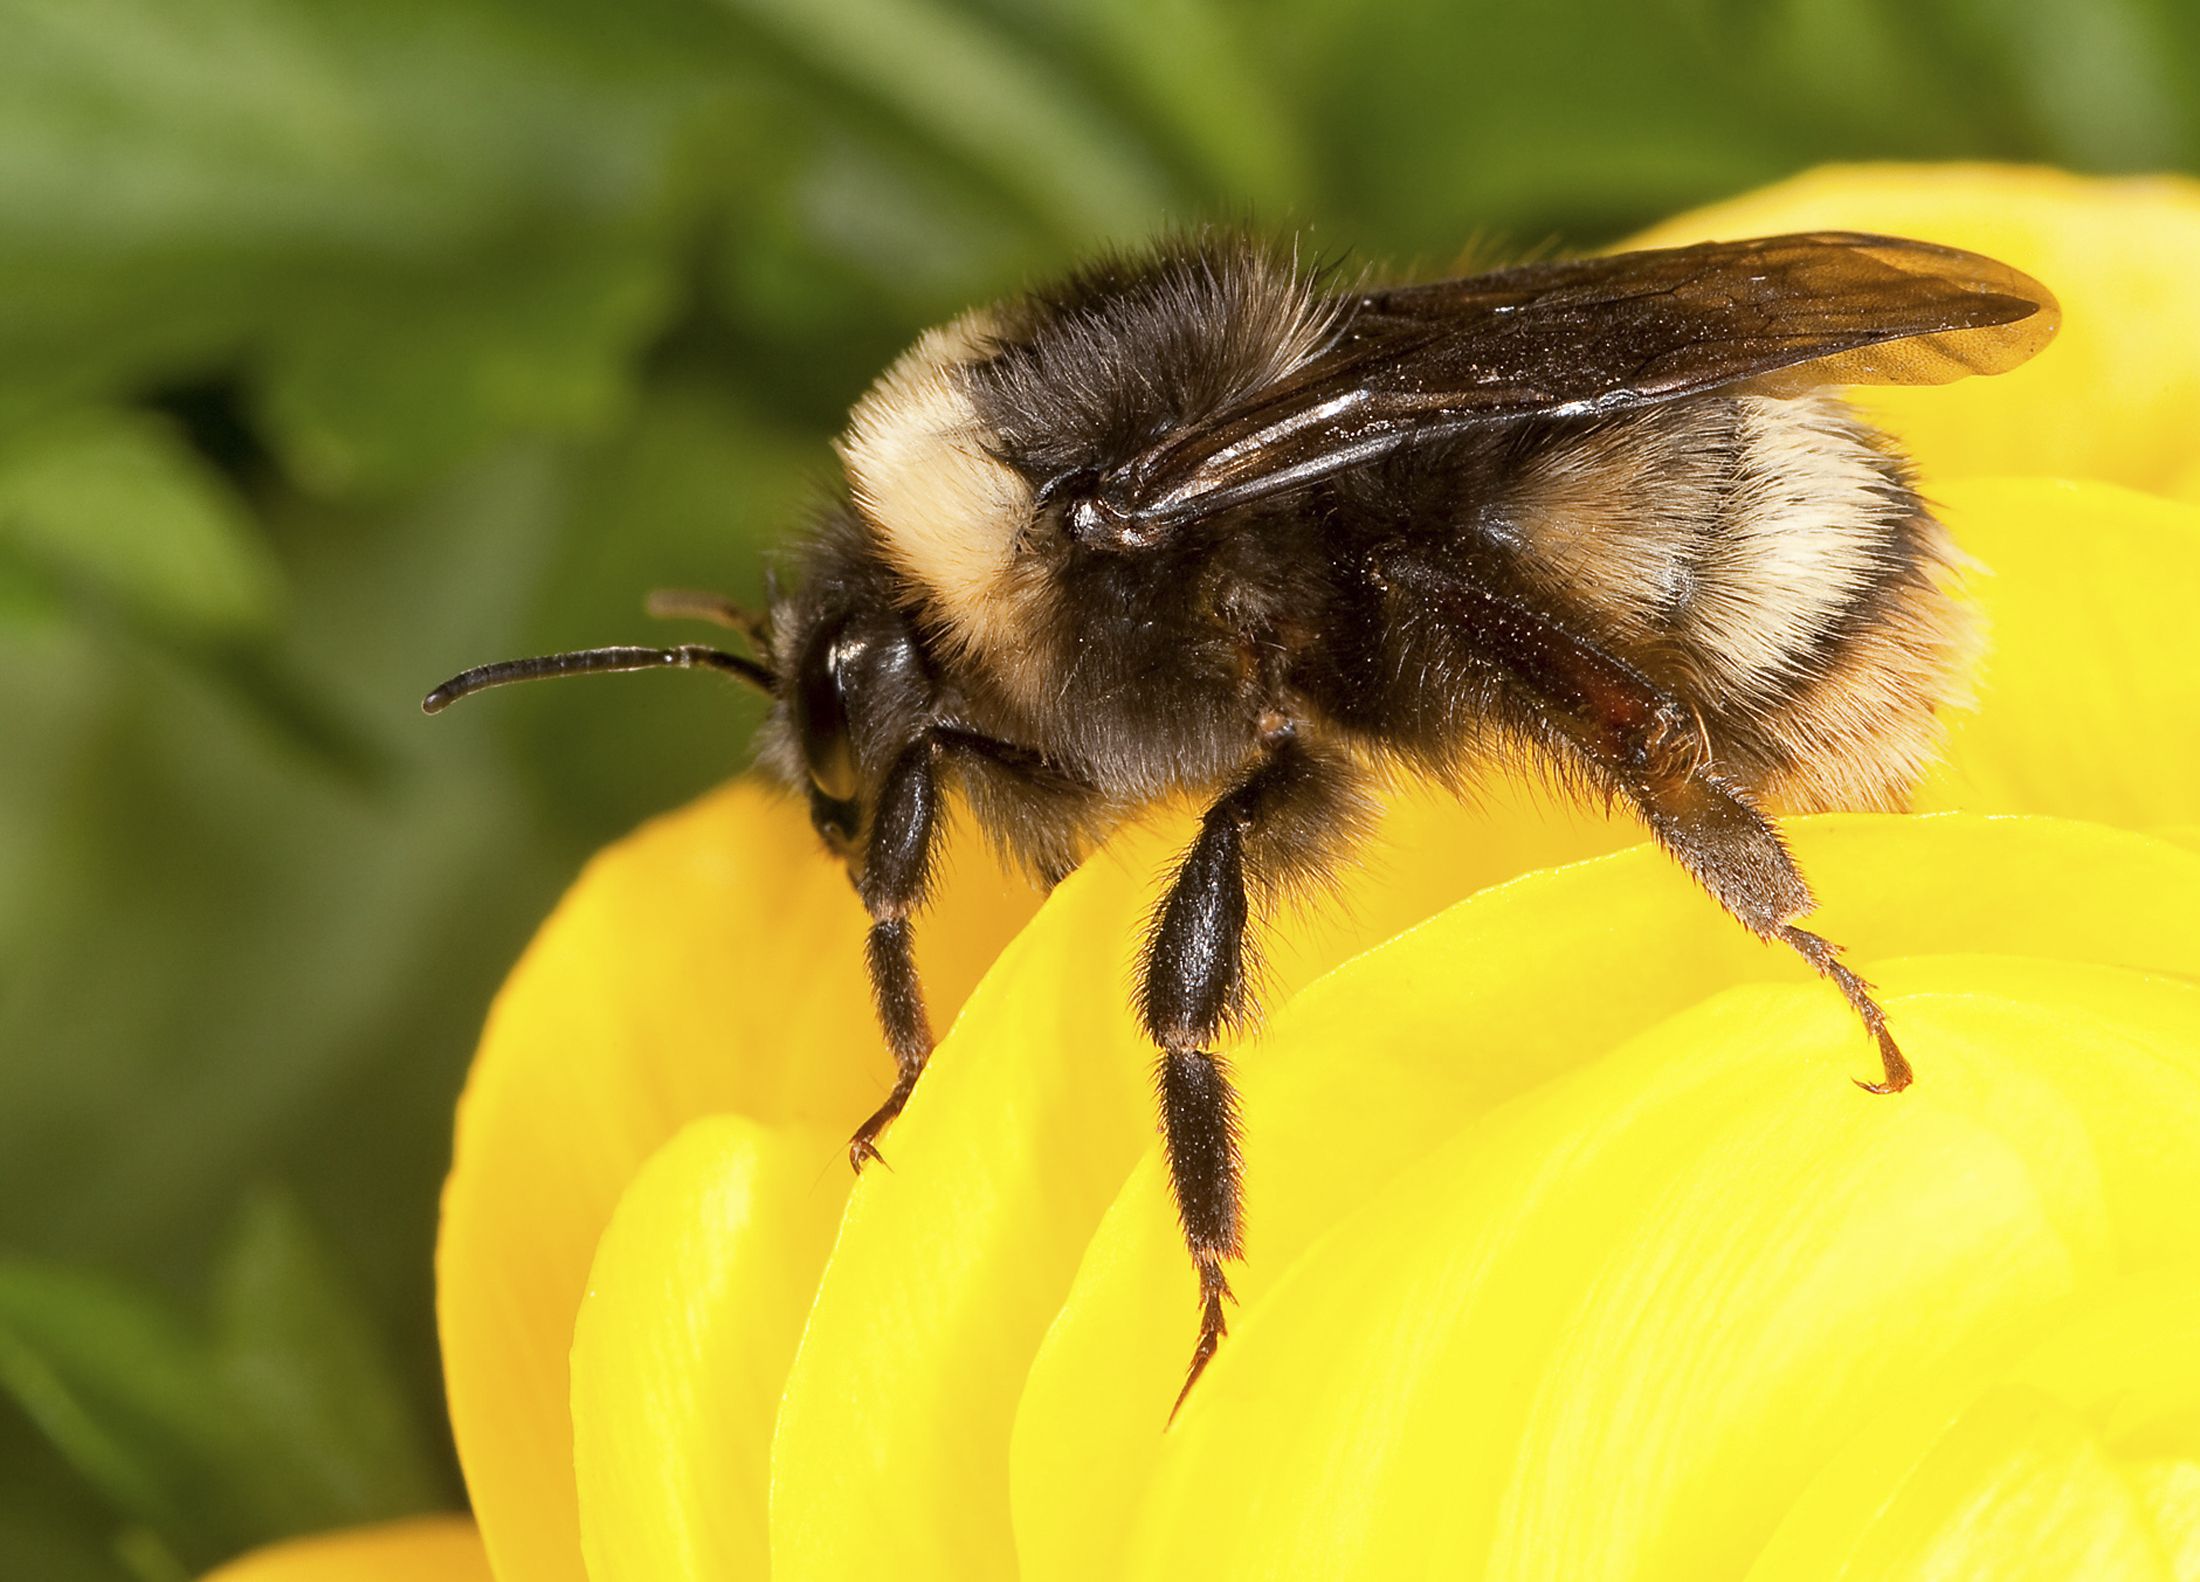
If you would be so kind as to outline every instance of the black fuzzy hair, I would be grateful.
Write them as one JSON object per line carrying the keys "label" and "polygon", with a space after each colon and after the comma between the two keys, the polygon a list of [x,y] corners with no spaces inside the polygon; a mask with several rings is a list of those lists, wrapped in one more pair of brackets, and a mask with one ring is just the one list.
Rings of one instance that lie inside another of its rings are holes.
{"label": "black fuzzy hair", "polygon": [[1001,456],[1035,482],[1083,469],[1116,467],[1168,432],[1193,424],[1270,385],[1329,344],[1338,322],[1338,300],[1324,293],[1326,269],[1305,269],[1277,246],[1226,230],[1204,230],[1173,237],[1141,252],[1109,254],[1020,300],[991,357],[972,371],[972,396]]}

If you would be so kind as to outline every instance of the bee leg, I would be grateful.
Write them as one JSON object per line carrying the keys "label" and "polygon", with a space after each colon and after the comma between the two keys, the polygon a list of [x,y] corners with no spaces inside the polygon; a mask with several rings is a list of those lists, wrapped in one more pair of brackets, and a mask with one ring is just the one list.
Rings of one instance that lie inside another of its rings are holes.
{"label": "bee leg", "polygon": [[1233,1299],[1222,1262],[1242,1256],[1242,1175],[1236,1099],[1223,1061],[1214,1054],[1194,1048],[1164,1048],[1159,1073],[1163,1125],[1171,1177],[1183,1232],[1199,1278],[1200,1330],[1186,1376],[1171,1411],[1172,1421],[1216,1352],[1226,1329],[1223,1302]]}
{"label": "bee leg", "polygon": [[933,863],[939,792],[937,760],[941,747],[928,735],[906,748],[884,779],[873,816],[858,891],[873,920],[866,945],[866,960],[879,1022],[897,1065],[896,1083],[886,1099],[855,1133],[849,1144],[850,1165],[859,1173],[867,1162],[882,1159],[875,1143],[906,1105],[934,1045],[913,952],[911,913],[923,904]]}
{"label": "bee leg", "polygon": [[1838,946],[1793,924],[1816,903],[1777,830],[1738,787],[1716,773],[1696,719],[1684,705],[1635,667],[1523,605],[1461,577],[1401,555],[1378,568],[1386,586],[1431,605],[1472,633],[1478,654],[1498,667],[1527,704],[1520,725],[1583,766],[1598,784],[1629,799],[1661,845],[1731,914],[1759,937],[1789,946],[1839,989],[1877,1044],[1883,1068],[1880,1082],[1858,1084],[1874,1093],[1900,1092],[1914,1076],[1866,982],[1839,960]]}
{"label": "bee leg", "polygon": [[941,722],[905,750],[886,775],[872,819],[859,893],[873,920],[865,949],[878,1019],[897,1064],[897,1082],[887,1098],[853,1135],[849,1147],[851,1164],[858,1172],[871,1160],[883,1161],[876,1142],[905,1106],[930,1056],[933,1040],[914,957],[910,915],[922,905],[930,886],[944,761],[978,761],[1014,778],[1030,793],[1063,801],[1089,795],[1091,788],[1061,772],[1030,750],[977,733],[952,722]]}
{"label": "bee leg", "polygon": [[1857,1084],[1872,1093],[1898,1092],[1912,1083],[1914,1073],[1888,1028],[1886,1016],[1863,979],[1839,959],[1839,946],[1794,924],[1794,919],[1810,911],[1816,902],[1774,825],[1734,786],[1702,767],[1657,766],[1655,750],[1635,755],[1648,764],[1621,783],[1658,840],[1734,917],[1762,938],[1787,945],[1839,989],[1876,1044],[1883,1065],[1880,1080]]}
{"label": "bee leg", "polygon": [[1149,936],[1143,960],[1138,1010],[1161,1054],[1158,1082],[1165,1149],[1184,1238],[1198,1273],[1202,1326],[1177,1408],[1214,1355],[1225,1329],[1223,1302],[1231,1296],[1222,1265],[1242,1255],[1242,1172],[1235,1097],[1225,1064],[1212,1048],[1222,1032],[1243,1020],[1250,1004],[1248,876],[1264,891],[1285,863],[1317,863],[1321,856],[1310,843],[1262,838],[1337,800],[1346,773],[1341,764],[1310,753],[1282,726],[1263,760],[1210,808],[1181,865]]}

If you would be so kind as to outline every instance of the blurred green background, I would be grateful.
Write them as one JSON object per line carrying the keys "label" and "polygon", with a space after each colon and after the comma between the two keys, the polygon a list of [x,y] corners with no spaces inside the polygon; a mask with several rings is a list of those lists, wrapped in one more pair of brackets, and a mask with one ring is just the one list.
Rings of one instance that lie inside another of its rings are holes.
{"label": "blurred green background", "polygon": [[1215,214],[1299,229],[1321,250],[1441,265],[1465,246],[1599,245],[1661,215],[1829,159],[2016,159],[2104,171],[2200,167],[2200,8],[2185,0],[1719,0],[1367,5],[1349,0],[208,0],[0,0],[0,1577],[173,1579],[273,1535],[462,1501],[439,1411],[429,1260],[451,1108],[487,999],[536,922],[593,847],[741,766],[753,705],[694,677],[637,679],[509,694],[430,723],[416,701],[443,674],[486,657],[651,636],[638,602],[655,585],[757,592],[761,556],[832,469],[826,441],[857,392],[920,327],[1104,242]]}

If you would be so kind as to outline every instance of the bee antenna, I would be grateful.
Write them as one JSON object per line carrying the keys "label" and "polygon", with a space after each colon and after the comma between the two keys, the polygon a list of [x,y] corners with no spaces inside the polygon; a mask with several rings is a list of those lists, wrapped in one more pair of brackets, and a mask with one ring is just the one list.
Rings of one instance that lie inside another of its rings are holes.
{"label": "bee antenna", "polygon": [[760,652],[769,652],[767,624],[764,619],[742,608],[723,596],[706,592],[661,588],[650,593],[645,602],[646,613],[655,618],[700,620],[738,631]]}
{"label": "bee antenna", "polygon": [[423,712],[433,715],[472,693],[519,682],[574,675],[631,671],[662,667],[715,669],[770,695],[777,689],[774,672],[753,660],[700,645],[683,645],[665,649],[620,646],[568,652],[492,663],[464,671],[436,687],[422,701]]}

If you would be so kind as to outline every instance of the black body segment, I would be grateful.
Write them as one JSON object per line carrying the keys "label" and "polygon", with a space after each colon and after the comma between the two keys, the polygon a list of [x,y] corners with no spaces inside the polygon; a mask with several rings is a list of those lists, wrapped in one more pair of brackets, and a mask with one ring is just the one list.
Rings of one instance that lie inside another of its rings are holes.
{"label": "black body segment", "polygon": [[[936,859],[944,765],[980,765],[1015,777],[1036,795],[1077,789],[1051,775],[1042,761],[1028,751],[957,725],[943,723],[932,726],[901,752],[876,793],[855,878],[858,894],[874,920],[866,944],[866,963],[881,1028],[896,1063],[896,1081],[888,1096],[851,1138],[850,1158],[857,1169],[880,1156],[876,1141],[903,1110],[935,1046],[915,958],[912,913],[921,907],[929,891]],[[852,832],[845,804],[828,799],[825,813],[815,809],[823,793],[812,784],[813,812],[827,841],[844,847]]]}
{"label": "black body segment", "polygon": [[1215,1352],[1227,1328],[1223,1303],[1231,1297],[1223,1262],[1242,1256],[1242,1171],[1235,1095],[1220,1057],[1204,1050],[1165,1048],[1161,1058],[1159,1080],[1164,1141],[1181,1225],[1198,1277],[1201,1319],[1193,1356],[1171,1414],[1180,1407]]}
{"label": "black body segment", "polygon": [[1244,940],[1249,918],[1242,867],[1242,830],[1231,813],[1220,805],[1210,812],[1164,901],[1145,956],[1142,1015],[1150,1035],[1163,1047],[1186,1047],[1206,1041],[1241,1012],[1245,995]]}
{"label": "black body segment", "polygon": [[871,827],[859,884],[859,895],[874,918],[897,918],[922,905],[930,881],[939,796],[937,764],[941,748],[930,732],[904,750],[880,785],[871,815]]}

